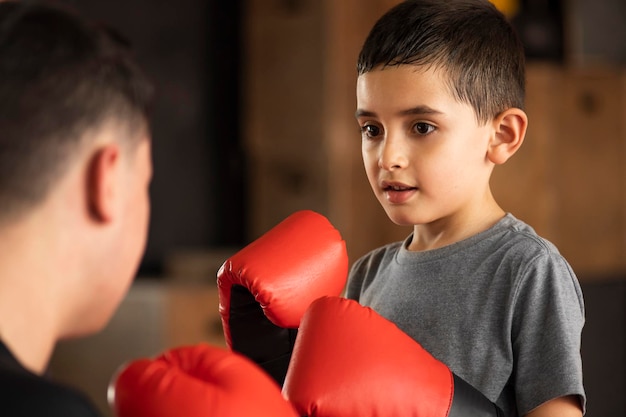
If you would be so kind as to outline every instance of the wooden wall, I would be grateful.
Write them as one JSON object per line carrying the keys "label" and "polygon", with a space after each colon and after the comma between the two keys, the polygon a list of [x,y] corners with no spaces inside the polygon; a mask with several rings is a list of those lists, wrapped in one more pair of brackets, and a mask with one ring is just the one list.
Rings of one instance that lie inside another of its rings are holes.
{"label": "wooden wall", "polygon": [[553,242],[566,257],[582,280],[612,277],[622,274],[626,268],[626,131],[626,71],[608,67],[580,68],[567,68],[535,64],[528,67],[526,108],[530,122],[526,141],[518,153],[504,166],[496,168],[492,183],[495,195],[505,207],[535,227],[539,233]]}
{"label": "wooden wall", "polygon": [[351,257],[355,258],[377,245],[406,234],[406,229],[397,234],[370,191],[362,165],[360,153],[360,137],[354,115],[355,106],[356,58],[365,36],[376,19],[397,1],[371,0],[365,8],[358,0],[333,1],[279,1],[249,0],[244,39],[248,49],[244,60],[245,102],[243,113],[248,158],[251,162],[249,169],[250,206],[249,219],[250,239],[257,237],[296,210],[313,209],[329,217],[347,241]]}

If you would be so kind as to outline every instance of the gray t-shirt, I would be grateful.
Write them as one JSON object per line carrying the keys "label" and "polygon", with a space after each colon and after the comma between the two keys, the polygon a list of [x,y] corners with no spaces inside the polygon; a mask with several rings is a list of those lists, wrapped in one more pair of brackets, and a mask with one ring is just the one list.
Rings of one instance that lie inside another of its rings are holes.
{"label": "gray t-shirt", "polygon": [[538,236],[530,226],[508,214],[492,228],[460,242],[438,249],[420,252],[407,251],[411,238],[376,249],[357,261],[352,267],[346,291],[346,296],[374,309],[417,341],[436,358],[448,365],[451,370],[500,406],[507,416],[522,416],[548,400],[567,395],[579,395],[584,409],[585,402],[580,351],[581,334],[584,322],[584,307],[581,289],[572,269],[551,243]]}

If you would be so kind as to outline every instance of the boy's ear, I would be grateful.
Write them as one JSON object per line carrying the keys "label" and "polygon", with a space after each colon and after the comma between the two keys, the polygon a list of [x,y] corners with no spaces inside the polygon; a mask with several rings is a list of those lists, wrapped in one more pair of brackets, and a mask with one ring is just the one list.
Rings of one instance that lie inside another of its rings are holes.
{"label": "boy's ear", "polygon": [[487,152],[488,159],[495,164],[503,164],[519,149],[524,140],[528,123],[528,118],[525,112],[518,108],[509,108],[498,115],[493,121],[494,130],[492,139]]}
{"label": "boy's ear", "polygon": [[111,143],[98,148],[91,157],[88,168],[87,191],[86,193],[88,200],[87,202],[90,216],[97,222],[110,222],[114,217],[116,201],[119,193],[117,180],[120,163],[120,149],[118,144]]}

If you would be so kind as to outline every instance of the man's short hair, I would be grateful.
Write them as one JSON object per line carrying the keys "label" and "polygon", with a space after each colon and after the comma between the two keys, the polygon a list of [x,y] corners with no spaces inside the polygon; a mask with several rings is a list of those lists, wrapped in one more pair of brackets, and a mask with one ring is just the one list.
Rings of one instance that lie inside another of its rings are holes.
{"label": "man's short hair", "polygon": [[123,145],[133,146],[132,139],[142,129],[147,129],[148,109],[152,94],[152,85],[133,60],[128,46],[121,37],[109,29],[92,24],[80,18],[72,11],[32,1],[12,2],[0,2],[0,221],[22,212],[42,201],[90,135],[106,123],[116,123],[129,133],[119,140]]}

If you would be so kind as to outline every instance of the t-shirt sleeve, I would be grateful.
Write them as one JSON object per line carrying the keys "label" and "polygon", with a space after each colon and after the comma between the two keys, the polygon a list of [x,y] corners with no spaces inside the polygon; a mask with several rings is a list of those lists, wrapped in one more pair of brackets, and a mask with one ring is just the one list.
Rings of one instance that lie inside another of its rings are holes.
{"label": "t-shirt sleeve", "polygon": [[357,260],[352,266],[349,273],[344,295],[346,298],[354,300],[358,302],[361,294],[361,290],[363,285],[363,281],[366,273],[366,264],[365,257],[364,257]]}
{"label": "t-shirt sleeve", "polygon": [[519,283],[516,293],[515,312],[512,325],[512,343],[515,360],[515,367],[513,375],[519,414],[524,415],[547,401],[564,396],[573,395],[579,396],[584,413],[586,400],[582,380],[582,362],[580,354],[581,334],[584,323],[584,305],[581,289],[571,268],[561,256],[551,251],[537,256],[526,268]]}

